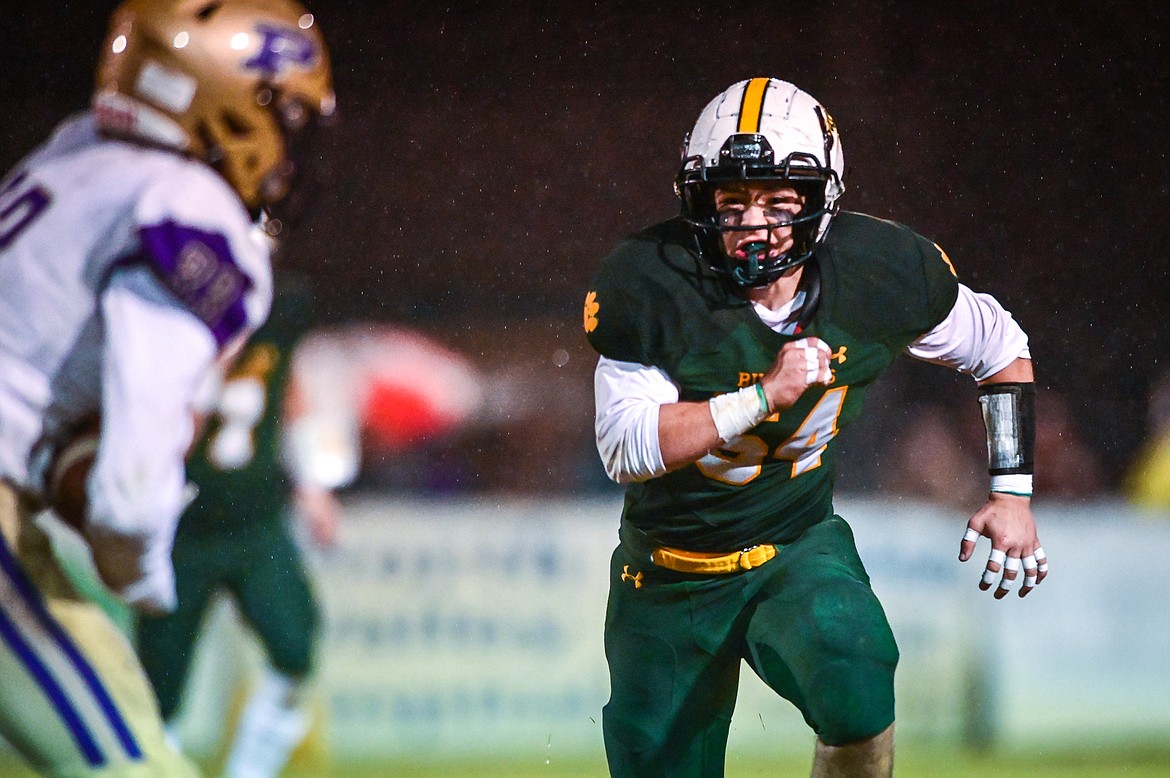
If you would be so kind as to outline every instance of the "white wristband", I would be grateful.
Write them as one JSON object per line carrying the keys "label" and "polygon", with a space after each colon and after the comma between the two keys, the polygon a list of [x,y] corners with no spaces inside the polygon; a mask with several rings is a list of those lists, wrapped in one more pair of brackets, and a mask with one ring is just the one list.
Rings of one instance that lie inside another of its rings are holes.
{"label": "white wristband", "polygon": [[721,440],[727,442],[740,435],[760,423],[769,414],[763,394],[756,386],[752,385],[736,391],[714,396],[709,401],[711,415]]}
{"label": "white wristband", "polygon": [[1021,496],[1031,497],[1033,492],[1033,474],[1009,474],[1007,475],[991,475],[990,486],[990,492],[1011,494]]}

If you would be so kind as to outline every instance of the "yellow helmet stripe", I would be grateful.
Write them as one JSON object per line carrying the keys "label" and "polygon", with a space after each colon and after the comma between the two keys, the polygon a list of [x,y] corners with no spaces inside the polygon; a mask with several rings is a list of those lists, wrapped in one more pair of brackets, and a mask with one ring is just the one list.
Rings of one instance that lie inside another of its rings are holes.
{"label": "yellow helmet stripe", "polygon": [[761,123],[763,99],[769,80],[768,78],[752,78],[745,88],[739,116],[738,133],[758,133]]}

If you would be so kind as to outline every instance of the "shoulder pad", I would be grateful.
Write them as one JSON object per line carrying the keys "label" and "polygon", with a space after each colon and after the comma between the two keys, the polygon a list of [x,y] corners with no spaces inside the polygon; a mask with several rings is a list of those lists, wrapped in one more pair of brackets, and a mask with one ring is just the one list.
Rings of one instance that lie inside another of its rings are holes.
{"label": "shoulder pad", "polygon": [[248,322],[244,298],[252,286],[252,281],[236,262],[227,239],[222,234],[200,230],[171,220],[140,228],[139,235],[143,250],[141,256],[164,284],[189,310],[209,327],[221,347],[244,329]]}

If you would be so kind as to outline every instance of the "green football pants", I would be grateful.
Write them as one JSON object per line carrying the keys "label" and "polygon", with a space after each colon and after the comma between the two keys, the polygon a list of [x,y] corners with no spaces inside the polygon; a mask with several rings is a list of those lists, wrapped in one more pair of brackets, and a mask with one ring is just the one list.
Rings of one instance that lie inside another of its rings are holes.
{"label": "green football pants", "polygon": [[231,593],[243,618],[259,638],[273,667],[288,676],[301,677],[310,672],[320,614],[299,552],[291,536],[282,528],[260,527],[242,535],[223,533],[206,536],[178,536],[173,553],[178,599],[177,610],[165,616],[139,618],[136,643],[142,664],[156,692],[164,719],[171,720],[178,708],[201,624],[213,595],[222,590]]}
{"label": "green football pants", "polygon": [[821,740],[837,747],[882,733],[894,720],[894,674],[899,654],[884,611],[873,592],[847,523],[835,515],[809,529],[768,563],[744,572],[715,576],[680,573],[659,568],[643,556],[635,559],[622,545],[613,553],[604,645],[610,670],[611,696],[603,712],[603,731],[611,775],[632,778],[710,778],[723,775],[727,740],[738,687],[741,659],[771,688],[795,705]]}

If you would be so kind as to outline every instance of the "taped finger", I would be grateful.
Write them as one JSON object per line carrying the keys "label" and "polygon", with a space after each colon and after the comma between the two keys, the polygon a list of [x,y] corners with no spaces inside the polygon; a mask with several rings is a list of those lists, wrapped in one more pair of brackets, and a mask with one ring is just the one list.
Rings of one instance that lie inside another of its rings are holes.
{"label": "taped finger", "polygon": [[833,352],[831,347],[824,341],[820,339],[814,338],[812,340],[816,347],[823,357],[820,378],[820,382],[827,384],[831,383],[833,379],[831,364]]}
{"label": "taped finger", "polygon": [[1005,561],[1004,569],[1002,578],[997,589],[996,596],[1000,597],[1007,593],[1011,588],[1013,583],[1017,577],[1021,562],[1020,558],[1008,556]]}
{"label": "taped finger", "polygon": [[1043,547],[1037,546],[1033,553],[1036,559],[1037,565],[1037,569],[1039,573],[1048,573],[1048,563]]}
{"label": "taped finger", "polygon": [[804,351],[806,363],[806,383],[810,385],[817,382],[820,374],[820,357],[818,349],[813,346],[805,346]]}
{"label": "taped finger", "polygon": [[1024,581],[1022,587],[1023,591],[1032,588],[1037,584],[1037,561],[1035,555],[1030,554],[1023,557],[1022,562],[1024,573]]}
{"label": "taped finger", "polygon": [[990,587],[1000,576],[1006,556],[1006,552],[1001,549],[993,549],[990,552],[987,564],[981,579],[981,588],[986,589]]}
{"label": "taped finger", "polygon": [[963,542],[976,542],[982,536],[978,531],[972,528],[968,527],[964,533]]}

